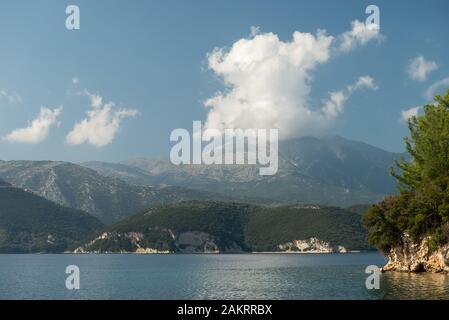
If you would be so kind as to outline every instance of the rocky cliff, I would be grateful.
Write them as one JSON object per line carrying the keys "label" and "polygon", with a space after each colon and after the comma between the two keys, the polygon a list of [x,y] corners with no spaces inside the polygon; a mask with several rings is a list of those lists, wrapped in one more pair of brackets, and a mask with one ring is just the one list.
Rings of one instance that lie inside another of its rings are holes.
{"label": "rocky cliff", "polygon": [[449,272],[449,244],[440,247],[436,250],[431,250],[428,245],[430,238],[426,236],[417,242],[412,240],[407,234],[402,237],[402,245],[391,248],[386,254],[389,261],[382,269],[382,271],[422,272]]}
{"label": "rocky cliff", "polygon": [[[190,231],[175,233],[169,229],[164,229],[157,228],[150,230],[152,235],[146,234],[139,232],[105,232],[96,238],[89,242],[72,250],[73,253],[132,253],[149,254],[172,253],[239,253],[244,251],[235,243],[230,246],[219,246],[220,240],[206,232],[196,231]],[[160,239],[157,241],[152,240],[153,233],[158,233]]]}
{"label": "rocky cliff", "polygon": [[[155,246],[149,246],[145,235],[140,232],[126,232],[122,233],[112,232],[105,232],[91,241],[74,249],[72,253],[132,253],[149,254],[172,253],[242,253],[245,251],[236,244],[226,247],[222,247],[218,245],[219,239],[205,232],[195,231],[189,231],[176,234],[171,230],[162,229],[156,231],[166,233],[172,241],[164,244],[160,243]],[[296,253],[346,253],[347,251],[345,247],[338,245],[333,245],[312,236],[310,239],[302,240],[296,240],[278,245],[278,252]],[[107,249],[104,249],[103,244],[109,242]],[[120,245],[115,247],[109,243],[115,243]]]}
{"label": "rocky cliff", "polygon": [[322,241],[314,237],[309,238],[311,239],[301,240],[294,240],[278,246],[278,249],[283,252],[292,252],[313,253],[346,253],[347,251],[345,247],[338,245],[332,245],[328,242]]}

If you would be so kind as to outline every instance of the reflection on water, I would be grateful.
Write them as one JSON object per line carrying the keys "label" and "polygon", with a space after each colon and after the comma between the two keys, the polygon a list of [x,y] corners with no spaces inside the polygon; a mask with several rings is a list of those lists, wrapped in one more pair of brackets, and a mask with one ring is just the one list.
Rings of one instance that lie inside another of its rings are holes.
{"label": "reflection on water", "polygon": [[418,274],[398,272],[389,272],[381,275],[381,282],[380,282],[382,298],[385,299],[449,299],[449,275],[445,274],[419,273]]}
{"label": "reflection on water", "polygon": [[[384,258],[376,253],[337,254],[254,254],[232,255],[58,255],[0,255],[0,299],[449,299],[449,275],[437,274],[421,274],[389,273],[381,274],[380,283],[380,290],[366,290],[365,283],[367,276],[364,269],[370,265],[382,266],[385,262]],[[65,287],[65,267],[72,264],[79,266],[81,275],[81,290],[68,291]]]}

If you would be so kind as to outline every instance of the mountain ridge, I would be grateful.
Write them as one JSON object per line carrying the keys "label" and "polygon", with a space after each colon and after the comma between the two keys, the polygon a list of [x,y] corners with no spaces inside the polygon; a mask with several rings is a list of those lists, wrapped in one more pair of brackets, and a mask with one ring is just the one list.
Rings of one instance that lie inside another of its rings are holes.
{"label": "mountain ridge", "polygon": [[51,253],[62,252],[70,246],[104,227],[100,221],[85,212],[62,206],[29,192],[16,188],[0,179],[0,253],[34,253],[38,252]]}
{"label": "mountain ridge", "polygon": [[88,212],[108,225],[148,207],[163,203],[194,199],[225,199],[227,198],[209,191],[198,191],[178,186],[138,186],[129,184],[121,180],[103,175],[94,170],[71,163],[56,161],[0,161],[0,177],[14,186],[34,193],[56,203]]}
{"label": "mountain ridge", "polygon": [[245,198],[264,199],[264,203],[281,204],[298,203],[316,203],[346,207],[353,204],[377,202],[386,195],[397,192],[394,179],[389,176],[389,169],[402,154],[389,152],[362,142],[349,140],[336,136],[328,136],[323,138],[307,137],[279,142],[279,170],[275,176],[259,176],[257,165],[173,165],[167,158],[138,158],[125,160],[117,164],[97,162],[83,163],[82,165],[89,167],[105,175],[123,179],[131,184],[150,185],[176,185],[201,191],[212,190],[224,195]]}
{"label": "mountain ridge", "polygon": [[300,243],[304,250],[310,243],[318,242],[329,248],[339,248],[340,252],[351,250],[370,250],[366,240],[366,232],[362,227],[360,214],[340,208],[311,205],[294,205],[282,207],[266,207],[230,202],[224,203],[213,201],[188,201],[154,207],[137,214],[104,229],[83,244],[72,249],[76,253],[105,252],[168,253],[221,253],[297,251],[292,244]]}

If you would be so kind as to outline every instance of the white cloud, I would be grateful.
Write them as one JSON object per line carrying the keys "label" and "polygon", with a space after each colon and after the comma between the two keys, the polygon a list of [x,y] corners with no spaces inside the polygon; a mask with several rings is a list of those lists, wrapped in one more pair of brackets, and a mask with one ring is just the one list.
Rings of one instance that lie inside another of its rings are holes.
{"label": "white cloud", "polygon": [[408,120],[414,116],[418,116],[419,113],[422,108],[421,106],[418,106],[414,107],[404,110],[401,111],[401,116],[400,120],[403,122],[407,122]]}
{"label": "white cloud", "polygon": [[72,77],[72,84],[76,85],[79,84],[79,78],[78,77],[74,77],[73,79]]}
{"label": "white cloud", "polygon": [[360,77],[357,82],[339,91],[331,92],[329,98],[321,108],[314,108],[310,106],[311,81],[314,69],[329,60],[335,38],[327,35],[325,31],[318,30],[316,34],[295,32],[291,41],[281,41],[276,34],[270,33],[258,34],[248,39],[241,39],[234,43],[230,49],[217,48],[208,54],[208,66],[224,83],[227,89],[206,100],[204,105],[209,108],[205,127],[221,130],[228,128],[239,128],[243,129],[254,128],[278,128],[281,139],[309,134],[318,133],[330,124],[344,109],[344,104],[354,91],[361,88],[368,88],[375,89],[374,81],[370,76]]}
{"label": "white cloud", "polygon": [[372,77],[368,76],[362,76],[353,84],[347,86],[345,90],[341,90],[329,93],[329,98],[324,104],[321,110],[323,115],[327,119],[332,119],[336,117],[344,111],[344,104],[355,91],[360,89],[365,88],[373,90],[377,90],[377,86],[376,86]]}
{"label": "white cloud", "polygon": [[351,23],[352,29],[341,34],[339,38],[340,42],[339,50],[346,52],[354,49],[358,46],[364,45],[371,41],[375,40],[379,42],[383,40],[384,36],[380,34],[380,28],[377,26],[372,24],[367,26],[365,23],[358,20],[356,20]]}
{"label": "white cloud", "polygon": [[86,113],[87,117],[81,121],[75,124],[73,128],[66,137],[66,142],[70,145],[78,145],[86,143],[99,147],[103,147],[112,143],[120,127],[121,121],[126,118],[137,116],[137,110],[133,109],[122,109],[114,112],[115,104],[114,102],[103,103],[103,98],[96,94],[90,94],[87,90],[84,94],[88,95],[92,109]]}
{"label": "white cloud", "polygon": [[38,117],[31,122],[28,127],[18,129],[14,130],[2,139],[6,140],[10,142],[25,143],[33,144],[38,143],[44,140],[48,137],[49,131],[51,126],[55,124],[58,118],[62,112],[62,107],[54,109],[53,110],[45,107],[41,107]]}
{"label": "white cloud", "polygon": [[439,68],[436,62],[429,60],[427,60],[421,55],[415,58],[410,60],[409,62],[408,69],[408,73],[411,79],[422,82],[426,80],[429,73]]}
{"label": "white cloud", "polygon": [[377,90],[378,88],[376,84],[374,83],[374,79],[370,76],[361,76],[357,81],[357,82],[352,85],[348,86],[348,90],[352,93],[354,91],[358,89],[364,88],[368,88],[373,90]]}
{"label": "white cloud", "polygon": [[425,98],[428,100],[433,101],[435,95],[438,94],[443,94],[444,92],[439,91],[441,87],[442,89],[442,86],[444,91],[447,91],[445,90],[449,89],[449,77],[447,77],[443,79],[436,82],[430,86],[429,87],[426,91],[425,94]]}
{"label": "white cloud", "polygon": [[5,100],[10,103],[22,103],[22,99],[20,95],[15,92],[9,92],[3,89],[1,90],[0,91],[0,100],[4,99]]}

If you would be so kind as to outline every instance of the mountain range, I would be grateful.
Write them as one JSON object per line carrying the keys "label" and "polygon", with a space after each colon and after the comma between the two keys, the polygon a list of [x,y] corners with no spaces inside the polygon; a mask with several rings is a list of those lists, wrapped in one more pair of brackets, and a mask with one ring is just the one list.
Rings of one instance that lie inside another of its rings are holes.
{"label": "mountain range", "polygon": [[401,154],[388,152],[366,144],[337,137],[305,138],[281,142],[279,146],[279,172],[273,176],[259,176],[258,166],[238,165],[186,165],[176,166],[163,159],[130,159],[120,163],[90,162],[79,164],[56,161],[0,161],[0,252],[61,252],[78,243],[85,243],[80,248],[86,251],[110,251],[161,250],[177,252],[234,251],[275,251],[282,247],[289,248],[314,245],[321,247],[340,245],[348,249],[368,249],[360,217],[368,206],[359,204],[370,204],[395,191],[394,182],[387,172]]}
{"label": "mountain range", "polygon": [[271,176],[260,176],[257,165],[174,165],[167,159],[150,159],[144,158],[130,159],[119,163],[89,162],[81,164],[104,175],[120,179],[134,185],[174,185],[202,191],[213,191],[235,199],[243,200],[248,199],[252,202],[277,205],[296,203],[316,203],[327,205],[348,206],[361,203],[375,203],[386,195],[396,193],[395,182],[389,173],[391,167],[402,154],[389,152],[361,142],[353,141],[336,136],[329,136],[321,138],[309,137],[279,142],[279,165],[278,174]]}
{"label": "mountain range", "polygon": [[121,180],[103,175],[91,169],[71,163],[52,161],[0,161],[0,177],[14,186],[30,192],[62,205],[87,212],[107,224],[116,222],[143,209],[159,204],[196,199],[224,199],[225,197],[206,191],[198,191],[176,186],[146,186],[129,184]]}

